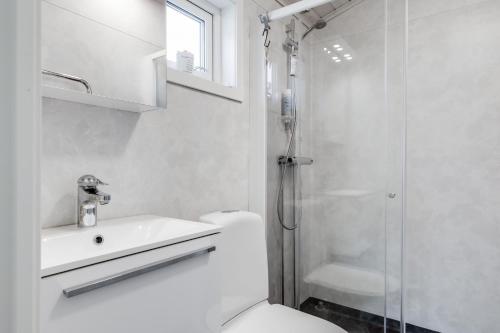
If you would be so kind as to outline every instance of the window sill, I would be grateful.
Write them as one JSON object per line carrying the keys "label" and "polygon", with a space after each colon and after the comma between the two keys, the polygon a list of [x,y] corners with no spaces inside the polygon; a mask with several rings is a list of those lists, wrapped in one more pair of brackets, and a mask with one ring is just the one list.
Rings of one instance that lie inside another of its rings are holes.
{"label": "window sill", "polygon": [[243,102],[243,91],[241,87],[237,88],[233,87],[228,87],[221,84],[198,77],[192,74],[187,73],[171,68],[167,68],[167,82],[199,91],[207,93],[213,95],[226,98],[235,101],[239,102]]}

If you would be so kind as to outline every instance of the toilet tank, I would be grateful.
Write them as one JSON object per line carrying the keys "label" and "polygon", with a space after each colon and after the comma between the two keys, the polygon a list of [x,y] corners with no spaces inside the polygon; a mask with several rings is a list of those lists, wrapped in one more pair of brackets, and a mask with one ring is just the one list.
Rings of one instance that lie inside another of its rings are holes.
{"label": "toilet tank", "polygon": [[222,299],[222,316],[223,324],[236,316],[243,311],[268,298],[268,268],[265,235],[265,226],[260,216],[254,213],[242,211],[229,211],[212,213],[200,217],[200,221],[215,224],[223,227],[217,250],[217,254],[222,265],[221,283]]}

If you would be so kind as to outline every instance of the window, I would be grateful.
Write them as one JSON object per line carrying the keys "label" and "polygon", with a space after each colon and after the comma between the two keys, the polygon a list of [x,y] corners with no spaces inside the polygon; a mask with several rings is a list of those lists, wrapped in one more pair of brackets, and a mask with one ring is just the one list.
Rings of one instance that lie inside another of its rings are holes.
{"label": "window", "polygon": [[[242,73],[242,54],[240,50],[243,44],[244,0],[165,0],[166,8],[167,30],[166,34],[167,44],[167,50],[159,52],[163,58],[167,60],[167,82],[206,92],[238,101],[242,101],[243,97],[242,77],[237,73]],[[193,64],[186,66],[185,58],[177,57],[178,52],[190,52],[193,56]]]}
{"label": "window", "polygon": [[214,68],[213,64],[214,24],[214,14],[217,14],[216,9],[202,2],[196,4],[186,0],[167,0],[167,59],[170,67],[179,69],[177,62],[177,52],[188,51],[194,55],[193,64],[193,74],[213,81],[213,76]]}

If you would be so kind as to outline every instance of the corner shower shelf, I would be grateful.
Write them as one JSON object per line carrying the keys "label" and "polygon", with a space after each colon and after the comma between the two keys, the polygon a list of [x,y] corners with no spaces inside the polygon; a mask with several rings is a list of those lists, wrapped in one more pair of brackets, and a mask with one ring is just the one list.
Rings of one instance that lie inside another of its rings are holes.
{"label": "corner shower shelf", "polygon": [[[374,271],[350,265],[339,263],[330,263],[319,267],[306,276],[304,280],[307,283],[317,285],[329,289],[347,293],[365,296],[385,296],[385,280],[383,272]],[[397,292],[399,288],[399,283],[396,278],[389,276],[387,277],[388,293]]]}
{"label": "corner shower shelf", "polygon": [[144,104],[136,102],[100,96],[99,95],[84,93],[77,91],[47,86],[43,86],[42,92],[42,96],[56,99],[73,102],[106,108],[139,113],[157,110],[164,110],[163,108],[156,106]]}

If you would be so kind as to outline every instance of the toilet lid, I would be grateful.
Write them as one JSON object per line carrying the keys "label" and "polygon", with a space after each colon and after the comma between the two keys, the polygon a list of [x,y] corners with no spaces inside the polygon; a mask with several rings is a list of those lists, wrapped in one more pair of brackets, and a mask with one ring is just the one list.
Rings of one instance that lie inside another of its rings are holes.
{"label": "toilet lid", "polygon": [[330,322],[296,310],[280,305],[271,305],[266,301],[260,303],[244,312],[227,323],[223,326],[222,333],[314,333],[347,333],[346,331]]}

